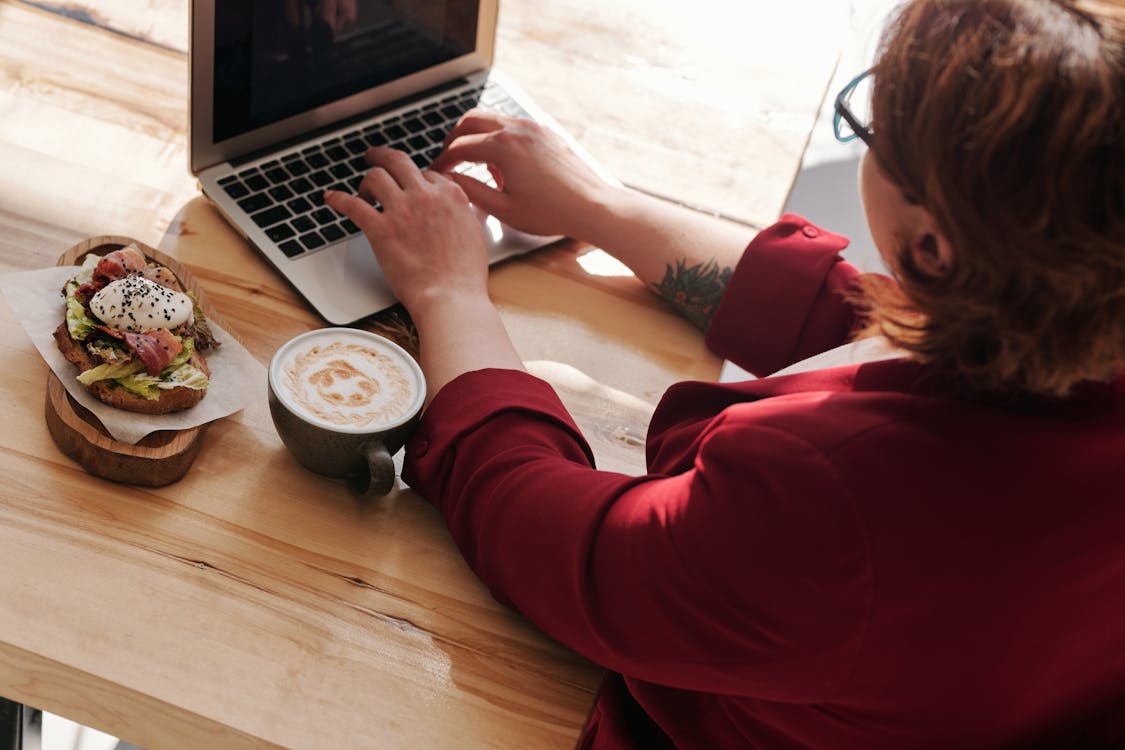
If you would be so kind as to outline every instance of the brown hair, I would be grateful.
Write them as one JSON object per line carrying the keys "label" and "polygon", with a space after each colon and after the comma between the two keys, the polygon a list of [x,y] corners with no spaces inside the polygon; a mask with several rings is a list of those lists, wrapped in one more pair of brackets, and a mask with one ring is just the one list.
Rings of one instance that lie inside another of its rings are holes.
{"label": "brown hair", "polygon": [[1125,3],[1109,0],[914,0],[903,7],[885,31],[875,69],[872,102],[873,155],[893,181],[930,212],[952,246],[956,261],[949,276],[936,279],[917,270],[905,251],[891,259],[898,286],[867,276],[863,283],[874,328],[920,358],[947,368],[979,389],[1064,394],[1080,380],[1110,380],[1125,365]]}

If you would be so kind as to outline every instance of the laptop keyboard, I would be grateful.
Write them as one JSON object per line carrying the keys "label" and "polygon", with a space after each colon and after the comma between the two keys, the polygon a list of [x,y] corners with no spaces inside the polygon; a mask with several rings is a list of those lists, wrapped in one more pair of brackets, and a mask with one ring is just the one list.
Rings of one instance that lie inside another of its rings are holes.
{"label": "laptop keyboard", "polygon": [[[483,86],[471,86],[413,109],[304,147],[299,147],[262,163],[248,166],[218,180],[218,184],[291,260],[360,233],[358,226],[323,205],[323,191],[331,189],[354,193],[370,167],[364,159],[364,152],[371,146],[387,146],[406,152],[421,169],[427,167],[441,151],[444,137],[466,111],[478,106],[508,115],[526,117],[527,113],[499,86],[490,80]],[[457,169],[491,183],[489,172],[480,165],[463,165]]]}

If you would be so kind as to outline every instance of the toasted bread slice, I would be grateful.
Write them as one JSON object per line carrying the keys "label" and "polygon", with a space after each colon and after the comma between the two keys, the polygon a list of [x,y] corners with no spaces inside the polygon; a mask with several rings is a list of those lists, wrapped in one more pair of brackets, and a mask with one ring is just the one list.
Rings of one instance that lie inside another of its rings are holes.
{"label": "toasted bread slice", "polygon": [[[163,414],[190,408],[200,402],[207,391],[185,387],[179,387],[162,390],[158,399],[147,399],[120,386],[111,380],[96,382],[87,387],[88,391],[101,401],[111,406],[128,411],[151,414]],[[53,333],[57,346],[67,360],[75,364],[80,373],[100,364],[87,350],[83,343],[72,338],[64,321]],[[211,375],[204,357],[196,350],[189,361],[205,373]]]}

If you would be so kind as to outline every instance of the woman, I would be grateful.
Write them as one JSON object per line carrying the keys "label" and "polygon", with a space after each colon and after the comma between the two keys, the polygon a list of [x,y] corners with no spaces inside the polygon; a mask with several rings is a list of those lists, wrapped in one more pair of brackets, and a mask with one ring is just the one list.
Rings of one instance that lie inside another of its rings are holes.
{"label": "woman", "polygon": [[[492,589],[551,635],[611,670],[583,739],[584,747],[959,748],[1110,745],[1125,734],[1125,33],[1123,3],[1092,0],[913,0],[888,27],[873,74],[872,121],[866,122],[840,97],[840,115],[869,145],[859,182],[871,233],[895,280],[861,276],[837,255],[847,241],[792,215],[747,241],[746,236],[597,181],[553,137],[528,123],[472,111],[456,126],[432,171],[420,173],[401,154],[376,149],[359,197],[333,194],[326,201],[364,227],[395,291],[416,320],[432,400],[407,451],[407,480],[440,509],[470,564]],[[609,250],[701,325],[714,351],[763,376],[844,344],[843,364],[733,384],[683,383],[667,392],[651,423],[646,477],[595,471],[583,439],[549,386],[525,373],[488,295],[484,246],[468,200],[528,232],[571,235]],[[487,162],[501,178],[499,190],[445,171],[461,161]]]}

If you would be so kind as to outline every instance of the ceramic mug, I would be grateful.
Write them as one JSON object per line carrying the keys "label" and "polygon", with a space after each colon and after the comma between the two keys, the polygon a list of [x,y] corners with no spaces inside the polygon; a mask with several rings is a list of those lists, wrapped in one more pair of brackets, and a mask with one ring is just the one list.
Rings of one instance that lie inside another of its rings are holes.
{"label": "ceramic mug", "polygon": [[283,443],[301,465],[322,476],[345,479],[356,491],[378,497],[389,493],[394,486],[395,470],[392,457],[405,443],[416,422],[425,398],[425,378],[416,361],[402,348],[381,336],[357,329],[337,327],[309,331],[286,342],[273,354],[268,373],[268,393],[271,416]]}

